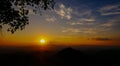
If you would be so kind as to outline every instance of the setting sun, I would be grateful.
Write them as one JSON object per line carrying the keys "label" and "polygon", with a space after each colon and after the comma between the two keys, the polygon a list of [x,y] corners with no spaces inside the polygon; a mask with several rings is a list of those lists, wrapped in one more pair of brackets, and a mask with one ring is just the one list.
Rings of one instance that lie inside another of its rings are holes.
{"label": "setting sun", "polygon": [[46,43],[46,40],[44,39],[40,39],[40,43],[42,44]]}

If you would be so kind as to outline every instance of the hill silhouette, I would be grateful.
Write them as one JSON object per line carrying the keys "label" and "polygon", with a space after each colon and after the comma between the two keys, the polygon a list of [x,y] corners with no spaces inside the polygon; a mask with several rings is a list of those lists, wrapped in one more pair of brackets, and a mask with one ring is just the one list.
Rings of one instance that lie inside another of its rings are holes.
{"label": "hill silhouette", "polygon": [[67,58],[65,57],[72,58],[73,56],[77,57],[83,55],[83,53],[70,47],[66,48],[62,50],[57,53],[59,56],[63,57]]}
{"label": "hill silhouette", "polygon": [[70,47],[66,48],[65,48],[57,52],[54,57],[56,59],[52,60],[55,61],[52,63],[56,63],[56,66],[70,66],[83,65],[86,59],[86,57],[85,53],[82,52],[78,50],[74,49]]}

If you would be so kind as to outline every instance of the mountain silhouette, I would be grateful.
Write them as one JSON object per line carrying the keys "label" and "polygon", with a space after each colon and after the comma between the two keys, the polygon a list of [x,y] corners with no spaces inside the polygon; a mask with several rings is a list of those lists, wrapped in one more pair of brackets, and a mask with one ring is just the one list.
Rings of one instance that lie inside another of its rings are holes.
{"label": "mountain silhouette", "polygon": [[[57,57],[55,61],[56,61],[57,65],[58,66],[70,66],[79,65],[83,64],[81,63],[85,61],[85,54],[82,52],[78,50],[74,49],[70,47],[63,49],[57,52],[59,53],[56,54],[56,58]],[[59,64],[61,65],[58,65]]]}
{"label": "mountain silhouette", "polygon": [[66,59],[76,59],[81,57],[81,59],[84,55],[84,53],[74,49],[70,47],[66,48],[62,50],[57,53],[58,56],[63,58]]}

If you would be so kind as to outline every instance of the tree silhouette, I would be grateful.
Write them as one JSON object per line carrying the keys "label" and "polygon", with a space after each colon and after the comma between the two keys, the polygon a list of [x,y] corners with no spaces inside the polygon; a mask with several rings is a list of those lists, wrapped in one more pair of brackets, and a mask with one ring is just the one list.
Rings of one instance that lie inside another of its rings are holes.
{"label": "tree silhouette", "polygon": [[[9,32],[14,33],[15,31],[21,29],[19,30],[23,30],[25,27],[25,26],[29,24],[29,21],[28,16],[30,8],[28,8],[28,6],[32,8],[30,9],[34,10],[32,11],[35,12],[40,9],[42,10],[43,8],[43,10],[52,9],[54,8],[55,2],[54,0],[0,0],[0,29],[2,29],[4,25],[8,25],[9,26],[7,30],[7,31],[11,31]],[[35,9],[32,9],[33,8]]]}

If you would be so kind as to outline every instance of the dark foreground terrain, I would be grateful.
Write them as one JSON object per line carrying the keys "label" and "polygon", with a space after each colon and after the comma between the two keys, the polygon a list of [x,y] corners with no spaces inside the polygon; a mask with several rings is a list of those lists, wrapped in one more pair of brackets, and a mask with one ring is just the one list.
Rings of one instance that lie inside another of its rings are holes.
{"label": "dark foreground terrain", "polygon": [[17,50],[13,49],[6,49],[4,48],[0,49],[0,66],[120,66],[120,49],[107,49],[95,51],[94,50],[90,51],[82,51],[74,49],[69,47],[70,48],[65,48],[58,51],[48,51],[32,50],[26,50],[24,49],[20,50],[22,49]]}

